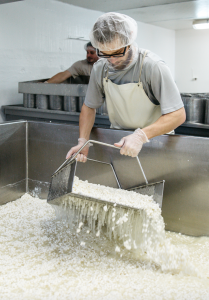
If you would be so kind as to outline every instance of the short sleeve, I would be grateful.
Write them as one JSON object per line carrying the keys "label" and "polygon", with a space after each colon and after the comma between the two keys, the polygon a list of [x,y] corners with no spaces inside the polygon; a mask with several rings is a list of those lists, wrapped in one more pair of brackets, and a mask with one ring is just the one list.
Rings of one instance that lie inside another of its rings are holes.
{"label": "short sleeve", "polygon": [[[84,104],[90,108],[94,108],[96,109],[100,107],[103,103],[105,99],[105,96],[102,90],[102,88],[101,84],[98,83],[98,79],[95,72],[95,68],[93,67],[91,74],[89,83]],[[99,81],[101,79],[100,77]]]}
{"label": "short sleeve", "polygon": [[78,61],[73,64],[69,69],[66,70],[69,71],[74,78],[81,75],[88,76],[90,75],[92,69],[92,65],[88,64],[89,63],[85,60],[80,60],[82,61]]}
{"label": "short sleeve", "polygon": [[151,85],[152,91],[155,97],[159,102],[161,106],[161,110],[162,114],[165,114],[173,112],[183,107],[184,106],[181,98],[180,93],[175,83],[169,68],[168,67],[163,61],[159,61],[153,66],[151,74]]}
{"label": "short sleeve", "polygon": [[81,66],[80,61],[78,61],[74,63],[71,67],[66,70],[69,71],[73,77],[79,76],[79,75],[81,71],[80,68],[81,70],[80,66],[80,64]]}

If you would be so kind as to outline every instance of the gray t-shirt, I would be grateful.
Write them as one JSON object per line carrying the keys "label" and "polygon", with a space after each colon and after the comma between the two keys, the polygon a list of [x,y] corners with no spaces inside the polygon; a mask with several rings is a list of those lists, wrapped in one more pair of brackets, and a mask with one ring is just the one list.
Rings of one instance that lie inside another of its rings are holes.
{"label": "gray t-shirt", "polygon": [[74,78],[80,75],[89,76],[90,76],[93,66],[92,64],[88,63],[87,59],[83,60],[81,60],[74,63],[71,67],[66,70],[69,71]]}
{"label": "gray t-shirt", "polygon": [[[143,63],[143,66],[141,76],[141,80],[144,90],[150,101],[156,105],[161,105],[161,114],[165,114],[176,111],[184,106],[178,89],[175,83],[171,73],[167,65],[155,54],[149,51],[148,51]],[[106,77],[107,69],[106,59],[99,59],[94,65],[92,70],[85,100],[85,105],[91,108],[99,108],[103,103],[105,99],[105,94],[103,84],[103,78]],[[146,50],[142,49],[139,49],[138,60],[137,58],[136,63],[132,64],[124,70],[114,71],[109,70],[108,77],[112,82],[118,85],[134,82],[136,84],[139,80],[140,67],[143,57]]]}

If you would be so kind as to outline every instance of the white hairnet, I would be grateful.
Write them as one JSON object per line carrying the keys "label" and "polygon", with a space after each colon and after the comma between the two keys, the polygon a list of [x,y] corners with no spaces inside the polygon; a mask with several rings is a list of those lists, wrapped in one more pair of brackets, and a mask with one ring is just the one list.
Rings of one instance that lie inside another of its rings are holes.
{"label": "white hairnet", "polygon": [[128,16],[120,13],[109,12],[104,14],[98,18],[92,29],[90,33],[90,39],[93,46],[101,51],[107,51],[116,50],[132,44],[136,38],[137,34],[137,24],[135,20]]}
{"label": "white hairnet", "polygon": [[84,48],[87,52],[87,48],[92,48],[92,51],[94,48],[95,52],[97,50],[93,47],[91,42],[90,41],[84,45]]}

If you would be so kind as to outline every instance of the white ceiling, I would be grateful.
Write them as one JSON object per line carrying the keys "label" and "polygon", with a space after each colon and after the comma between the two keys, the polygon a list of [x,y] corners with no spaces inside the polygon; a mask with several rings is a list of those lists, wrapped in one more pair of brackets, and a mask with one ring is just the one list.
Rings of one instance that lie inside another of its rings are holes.
{"label": "white ceiling", "polygon": [[174,30],[185,29],[192,29],[192,21],[195,19],[200,19],[209,18],[209,0],[141,0],[133,0],[129,1],[125,0],[56,0],[59,1],[89,9],[105,12],[115,11],[123,13],[128,15],[134,18],[135,20]]}

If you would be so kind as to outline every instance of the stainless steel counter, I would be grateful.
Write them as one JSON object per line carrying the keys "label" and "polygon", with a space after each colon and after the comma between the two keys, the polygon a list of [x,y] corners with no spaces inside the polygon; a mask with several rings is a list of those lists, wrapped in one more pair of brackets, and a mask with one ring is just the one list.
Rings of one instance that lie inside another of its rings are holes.
{"label": "stainless steel counter", "polygon": [[180,126],[175,130],[176,134],[189,135],[203,137],[209,137],[209,126],[208,124],[196,123],[188,122],[186,122]]}
{"label": "stainless steel counter", "polygon": [[[24,120],[43,121],[47,121],[63,123],[68,123],[78,125],[79,123],[79,117],[80,113],[76,112],[70,112],[55,110],[51,110],[47,109],[47,110],[42,109],[28,108],[23,107],[23,105],[10,105],[6,106],[2,106],[2,110],[6,121],[17,120]],[[102,115],[96,114],[95,122],[95,126],[98,126],[108,128],[110,127],[110,123],[109,119],[107,115]]]}
{"label": "stainless steel counter", "polygon": [[[8,105],[6,106],[2,106],[2,110],[4,114],[7,121],[14,120],[20,120],[25,119],[23,120],[44,121],[49,121],[63,123],[68,123],[78,125],[79,119],[79,113],[73,112],[69,112],[54,110],[47,110],[30,108],[26,108],[21,105]],[[180,126],[175,130],[176,134],[189,135],[194,136],[209,137],[209,125],[197,123],[186,122]],[[108,128],[110,127],[110,122],[108,116],[96,114],[95,126],[99,127]]]}

